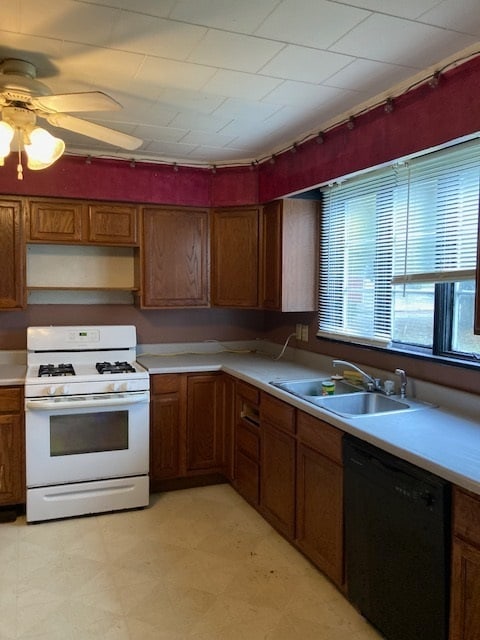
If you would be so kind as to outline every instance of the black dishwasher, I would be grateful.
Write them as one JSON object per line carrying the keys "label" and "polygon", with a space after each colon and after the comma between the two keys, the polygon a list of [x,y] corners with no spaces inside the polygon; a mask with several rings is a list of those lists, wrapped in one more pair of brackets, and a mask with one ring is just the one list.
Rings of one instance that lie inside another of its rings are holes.
{"label": "black dishwasher", "polygon": [[448,633],[450,543],[450,484],[438,477],[347,434],[344,438],[344,469],[345,553],[348,600],[389,640],[447,640]]}

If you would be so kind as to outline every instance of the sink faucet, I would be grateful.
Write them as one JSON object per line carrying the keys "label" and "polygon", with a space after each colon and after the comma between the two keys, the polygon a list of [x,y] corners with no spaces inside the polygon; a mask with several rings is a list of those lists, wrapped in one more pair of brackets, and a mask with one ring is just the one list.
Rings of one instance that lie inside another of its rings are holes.
{"label": "sink faucet", "polygon": [[397,368],[396,370],[395,368],[395,374],[400,376],[400,395],[401,399],[406,397],[407,377],[405,371],[402,369]]}
{"label": "sink faucet", "polygon": [[365,372],[357,366],[350,362],[342,360],[333,360],[332,363],[334,367],[338,365],[345,365],[351,367],[363,376],[367,384],[367,389],[370,391],[377,391],[381,389],[381,383],[380,379],[372,377]]}

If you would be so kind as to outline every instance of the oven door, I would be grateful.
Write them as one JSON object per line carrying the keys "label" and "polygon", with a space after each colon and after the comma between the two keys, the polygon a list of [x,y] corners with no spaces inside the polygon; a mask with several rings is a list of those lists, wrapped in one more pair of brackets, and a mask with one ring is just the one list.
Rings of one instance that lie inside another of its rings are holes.
{"label": "oven door", "polygon": [[26,464],[27,488],[110,478],[149,474],[149,391],[143,392],[46,398],[26,399]]}

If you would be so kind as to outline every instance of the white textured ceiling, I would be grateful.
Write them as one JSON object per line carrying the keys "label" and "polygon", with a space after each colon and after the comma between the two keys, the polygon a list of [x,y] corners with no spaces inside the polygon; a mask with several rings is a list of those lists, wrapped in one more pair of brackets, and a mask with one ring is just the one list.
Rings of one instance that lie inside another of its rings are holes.
{"label": "white textured ceiling", "polygon": [[324,0],[9,0],[1,3],[0,58],[18,57],[36,64],[39,78],[55,93],[99,90],[108,93],[123,105],[122,111],[76,115],[144,139],[143,145],[135,152],[125,152],[83,136],[52,128],[52,132],[66,139],[67,152],[94,156],[119,157],[197,165],[232,164],[261,160],[359,108],[435,68],[436,64],[476,52],[480,37],[480,0],[351,0],[347,2]]}

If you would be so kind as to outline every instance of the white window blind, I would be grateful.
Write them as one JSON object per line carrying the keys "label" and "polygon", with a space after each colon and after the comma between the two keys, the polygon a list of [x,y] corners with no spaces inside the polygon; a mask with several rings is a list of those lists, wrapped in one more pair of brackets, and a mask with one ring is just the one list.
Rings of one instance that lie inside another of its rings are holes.
{"label": "white window blind", "polygon": [[479,145],[477,140],[412,160],[404,167],[399,168],[400,185],[395,200],[394,222],[395,232],[393,283],[455,281],[474,278],[475,274],[479,201]]}
{"label": "white window blind", "polygon": [[319,292],[319,335],[357,340],[366,343],[385,343],[391,340],[392,286],[409,282],[435,282],[447,279],[456,281],[474,277],[476,260],[477,226],[479,199],[479,141],[475,140],[421,157],[400,165],[379,169],[323,189],[323,208],[321,228]]}

